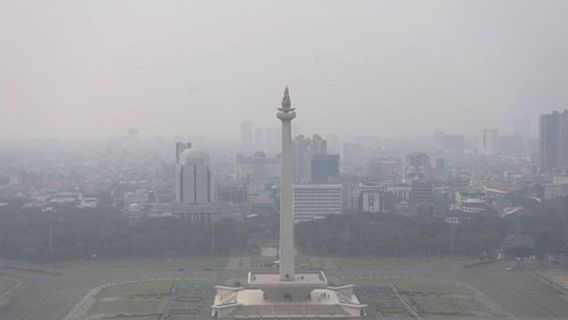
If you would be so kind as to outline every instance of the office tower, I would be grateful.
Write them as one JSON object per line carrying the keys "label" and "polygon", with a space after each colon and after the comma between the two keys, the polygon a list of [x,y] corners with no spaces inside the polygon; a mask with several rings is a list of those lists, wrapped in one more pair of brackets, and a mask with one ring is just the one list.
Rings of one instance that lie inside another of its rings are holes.
{"label": "office tower", "polygon": [[192,144],[190,143],[176,142],[176,163],[179,163],[180,161],[180,155],[186,150],[191,148],[192,146]]}
{"label": "office tower", "polygon": [[302,135],[298,135],[294,140],[293,146],[294,166],[294,179],[297,184],[308,183],[312,177],[312,158],[316,155],[326,155],[327,151],[327,141],[318,135],[315,135],[311,138],[307,138]]}
{"label": "office tower", "polygon": [[568,110],[564,110],[562,113],[555,111],[549,114],[544,114],[539,117],[539,163],[540,167],[549,169],[550,168],[568,167]]}
{"label": "office tower", "polygon": [[494,155],[497,153],[498,135],[498,130],[496,129],[484,129],[482,133],[481,149],[481,153],[485,155]]}
{"label": "office tower", "polygon": [[413,180],[411,184],[410,198],[412,205],[419,205],[425,203],[432,203],[433,197],[433,185],[431,181],[423,179],[418,180]]}
{"label": "office tower", "polygon": [[370,185],[362,185],[362,184],[358,187],[360,188],[359,201],[359,205],[361,213],[380,213],[383,209],[383,195],[384,189],[382,186]]}
{"label": "office tower", "polygon": [[429,156],[423,153],[413,153],[406,156],[405,161],[403,168],[403,182],[407,182],[419,179],[429,178],[431,174],[431,166]]}
{"label": "office tower", "polygon": [[314,134],[312,140],[312,146],[313,154],[316,155],[322,155],[327,153],[327,141],[320,136],[316,134]]}
{"label": "office tower", "polygon": [[339,178],[339,155],[323,154],[316,154],[312,156],[311,163],[311,182],[316,183],[328,183],[330,177]]}
{"label": "office tower", "polygon": [[188,148],[179,155],[179,160],[176,165],[175,188],[175,200],[180,203],[187,204],[203,204],[212,202],[214,201],[209,155],[201,150],[192,148]]}
{"label": "office tower", "polygon": [[135,128],[130,128],[132,129],[128,129],[127,134],[128,140],[130,143],[134,143],[138,142],[139,136],[139,130]]}
{"label": "office tower", "polygon": [[253,126],[251,122],[247,121],[243,121],[241,124],[240,129],[240,134],[241,146],[244,147],[249,147],[253,145]]}

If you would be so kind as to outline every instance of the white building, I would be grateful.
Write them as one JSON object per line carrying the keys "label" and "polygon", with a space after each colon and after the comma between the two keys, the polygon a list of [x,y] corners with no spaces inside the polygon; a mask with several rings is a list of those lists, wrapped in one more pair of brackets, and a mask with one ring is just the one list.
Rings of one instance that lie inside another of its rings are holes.
{"label": "white building", "polygon": [[199,204],[210,203],[214,201],[214,197],[212,180],[210,168],[210,162],[208,154],[198,149],[191,148],[185,150],[180,154],[178,164],[176,165],[175,184],[175,198],[176,202],[187,204]]}
{"label": "white building", "polygon": [[311,184],[309,185],[293,185],[293,205],[294,217],[296,222],[318,219],[329,215],[342,213],[342,184]]}
{"label": "white building", "polygon": [[487,212],[488,209],[487,196],[485,192],[468,192],[456,191],[455,195],[455,199],[456,205],[459,209],[466,213],[482,213]]}

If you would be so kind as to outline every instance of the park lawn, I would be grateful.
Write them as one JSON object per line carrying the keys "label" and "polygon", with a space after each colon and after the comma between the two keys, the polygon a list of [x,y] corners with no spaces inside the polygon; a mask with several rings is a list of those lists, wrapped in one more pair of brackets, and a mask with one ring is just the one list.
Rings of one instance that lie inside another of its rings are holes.
{"label": "park lawn", "polygon": [[216,269],[214,270],[224,269],[227,262],[227,258],[207,258],[203,259],[128,259],[106,260],[92,260],[78,263],[77,265],[81,267],[103,269],[138,269],[143,268],[166,269],[177,269],[181,268],[186,269],[193,270]]}
{"label": "park lawn", "polygon": [[98,296],[99,299],[111,297],[121,297],[144,296],[169,295],[171,289],[174,284],[189,284],[199,286],[211,286],[219,283],[218,278],[203,278],[189,279],[190,278],[182,280],[154,280],[135,282],[131,283],[119,284],[106,288],[102,289]]}
{"label": "park lawn", "polygon": [[483,311],[483,309],[474,299],[463,297],[441,296],[412,296],[410,298],[417,307],[420,313],[440,314],[459,315],[463,315],[470,316],[475,314],[475,312]]}
{"label": "park lawn", "polygon": [[121,284],[102,289],[99,295],[99,298],[112,297],[124,297],[142,295],[168,295],[172,286],[176,282],[173,280],[158,280],[154,281],[144,281],[131,283]]}
{"label": "park lawn", "polygon": [[340,277],[343,283],[350,283],[361,286],[368,285],[374,285],[387,286],[392,283],[396,286],[401,293],[409,292],[410,293],[431,293],[443,295],[472,295],[467,288],[461,284],[448,281],[414,278],[410,278],[398,277],[394,278],[384,277],[374,277],[351,275],[353,276]]}
{"label": "park lawn", "polygon": [[94,309],[90,314],[145,314],[156,313],[161,302],[161,299],[119,299],[117,300],[96,303],[97,304]]}
{"label": "park lawn", "polygon": [[398,289],[398,290],[403,292],[422,293],[432,293],[449,295],[454,294],[469,295],[470,293],[468,289],[463,285],[447,281],[439,280],[420,279],[406,278],[399,278],[390,280]]}
{"label": "park lawn", "polygon": [[383,258],[379,259],[375,258],[333,258],[333,260],[339,268],[354,269],[371,269],[381,267],[403,267],[416,266],[430,263],[436,260],[431,258]]}
{"label": "park lawn", "polygon": [[0,277],[0,298],[10,290],[15,288],[18,284],[18,281],[13,279],[3,278],[5,277]]}

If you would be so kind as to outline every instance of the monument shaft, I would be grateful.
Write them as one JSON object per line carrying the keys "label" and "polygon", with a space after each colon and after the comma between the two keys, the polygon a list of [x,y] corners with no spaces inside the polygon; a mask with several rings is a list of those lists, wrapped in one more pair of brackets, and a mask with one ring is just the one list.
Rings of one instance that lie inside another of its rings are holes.
{"label": "monument shaft", "polygon": [[277,117],[282,121],[282,145],[281,166],[280,207],[279,252],[280,263],[279,267],[280,279],[284,281],[290,281],[294,280],[295,271],[294,258],[294,219],[292,205],[293,201],[292,197],[293,169],[292,149],[291,128],[291,122],[295,115],[294,109],[290,107],[291,104],[287,86],[282,103],[282,108],[278,109]]}

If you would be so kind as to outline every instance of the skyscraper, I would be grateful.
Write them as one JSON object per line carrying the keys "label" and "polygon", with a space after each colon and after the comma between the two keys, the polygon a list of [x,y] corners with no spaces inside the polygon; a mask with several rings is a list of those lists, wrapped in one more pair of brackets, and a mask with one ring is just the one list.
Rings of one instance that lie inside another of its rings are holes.
{"label": "skyscraper", "polygon": [[482,133],[481,149],[481,153],[487,155],[494,155],[497,153],[498,135],[498,130],[496,129],[484,129]]}
{"label": "skyscraper", "polygon": [[247,121],[243,121],[241,124],[240,129],[240,134],[241,146],[246,148],[252,146],[253,142],[253,126],[251,122]]}
{"label": "skyscraper", "polygon": [[329,177],[339,177],[339,155],[323,154],[316,154],[312,156],[311,163],[311,182],[318,183],[329,183]]}
{"label": "skyscraper", "polygon": [[295,183],[300,184],[310,182],[313,177],[312,168],[314,157],[319,156],[327,155],[327,141],[322,137],[316,134],[312,138],[306,137],[303,135],[298,135],[294,140],[293,146],[294,168],[294,173]]}
{"label": "skyscraper", "polygon": [[568,110],[564,110],[562,113],[555,111],[549,114],[544,114],[539,117],[539,163],[540,167],[549,169],[550,168],[568,167]]}
{"label": "skyscraper", "polygon": [[203,204],[213,202],[213,191],[209,155],[201,150],[192,148],[188,148],[179,155],[179,160],[176,165],[175,184],[175,200],[180,203],[187,204]]}

